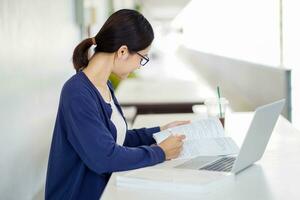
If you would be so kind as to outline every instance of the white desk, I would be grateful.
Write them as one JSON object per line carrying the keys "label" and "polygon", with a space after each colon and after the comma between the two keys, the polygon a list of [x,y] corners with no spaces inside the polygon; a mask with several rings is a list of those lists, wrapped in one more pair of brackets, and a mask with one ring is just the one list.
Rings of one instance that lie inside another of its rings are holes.
{"label": "white desk", "polygon": [[[251,167],[237,175],[235,181],[230,189],[207,193],[208,194],[191,195],[184,193],[161,191],[156,191],[144,189],[138,189],[122,187],[117,187],[115,181],[115,174],[113,174],[103,194],[102,199],[106,200],[111,199],[128,199],[132,200],[137,199],[149,200],[158,199],[199,199],[214,200],[218,199],[227,200],[239,200],[243,199],[250,200],[263,200],[274,199],[278,200],[287,199],[300,199],[299,183],[300,177],[300,131],[296,130],[286,119],[280,117],[277,123],[272,136],[270,140],[263,158]],[[252,117],[252,113],[240,113],[236,114],[228,114],[226,120],[226,132],[240,145],[244,137],[250,123]],[[144,126],[161,125],[177,119],[194,119],[196,116],[192,114],[162,114],[158,115],[139,115],[134,124],[136,128]],[[156,166],[169,167],[175,164],[174,161],[168,161]]]}
{"label": "white desk", "polygon": [[125,107],[128,106],[137,106],[137,114],[156,113],[180,113],[192,113],[192,106],[198,104],[204,104],[204,97],[215,97],[214,91],[210,89],[207,85],[201,82],[186,81],[175,79],[128,79],[121,82],[116,91],[116,96],[121,105]]}

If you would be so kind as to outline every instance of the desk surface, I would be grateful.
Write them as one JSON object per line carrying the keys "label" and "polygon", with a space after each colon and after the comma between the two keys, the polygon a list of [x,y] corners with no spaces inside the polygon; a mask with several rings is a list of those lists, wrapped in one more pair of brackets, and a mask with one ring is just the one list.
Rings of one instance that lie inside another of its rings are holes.
{"label": "desk surface", "polygon": [[[209,200],[216,199],[226,199],[230,200],[239,199],[262,199],[260,200],[276,199],[280,200],[285,199],[300,199],[299,185],[300,173],[300,131],[296,130],[285,118],[280,117],[277,123],[263,158],[251,167],[237,175],[232,188],[225,190],[220,190],[213,192],[198,195],[185,193],[161,191],[156,191],[144,189],[138,189],[122,187],[117,187],[115,181],[115,172],[112,176],[103,194],[102,199],[152,199],[199,199],[204,198]],[[227,115],[225,124],[226,134],[234,139],[239,146],[240,146],[252,119],[253,113],[235,113]],[[162,125],[170,121],[185,119],[194,119],[198,116],[194,114],[161,114],[157,115],[140,115],[137,117],[133,127],[137,128],[145,126]],[[165,167],[171,167],[179,163],[176,161],[167,161],[156,166]]]}

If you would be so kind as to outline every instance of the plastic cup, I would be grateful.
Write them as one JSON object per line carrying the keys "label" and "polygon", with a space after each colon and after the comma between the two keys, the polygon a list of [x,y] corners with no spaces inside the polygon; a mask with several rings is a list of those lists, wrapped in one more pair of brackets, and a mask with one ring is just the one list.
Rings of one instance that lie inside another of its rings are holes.
{"label": "plastic cup", "polygon": [[225,126],[225,116],[227,107],[229,104],[228,100],[227,99],[222,97],[220,100],[217,98],[212,98],[206,99],[204,103],[206,107],[207,111],[207,115],[210,117],[215,117],[219,118],[219,119],[222,124],[224,128]]}

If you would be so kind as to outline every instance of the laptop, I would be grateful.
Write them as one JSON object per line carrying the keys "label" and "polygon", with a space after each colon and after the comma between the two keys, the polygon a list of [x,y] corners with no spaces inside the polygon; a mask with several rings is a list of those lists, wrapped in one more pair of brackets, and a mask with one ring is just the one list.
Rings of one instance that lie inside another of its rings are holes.
{"label": "laptop", "polygon": [[192,169],[213,171],[230,172],[236,174],[247,168],[260,159],[261,159],[271,135],[278,118],[283,108],[285,103],[285,99],[280,100],[257,108],[246,136],[244,140],[240,150],[237,156],[200,156],[192,159],[182,164],[175,167],[175,168],[188,169]]}

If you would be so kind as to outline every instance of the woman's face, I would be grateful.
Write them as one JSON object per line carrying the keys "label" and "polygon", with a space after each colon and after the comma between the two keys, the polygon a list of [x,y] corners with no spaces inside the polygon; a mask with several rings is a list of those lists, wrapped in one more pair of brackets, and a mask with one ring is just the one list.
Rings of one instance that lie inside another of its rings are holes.
{"label": "woman's face", "polygon": [[143,50],[137,52],[140,54],[134,53],[130,53],[128,50],[127,46],[124,45],[120,47],[116,53],[114,63],[114,67],[112,71],[115,75],[116,75],[121,79],[126,79],[130,73],[134,71],[141,66],[140,62],[141,62],[142,57],[139,55],[146,56],[147,58],[150,47],[150,46]]}

